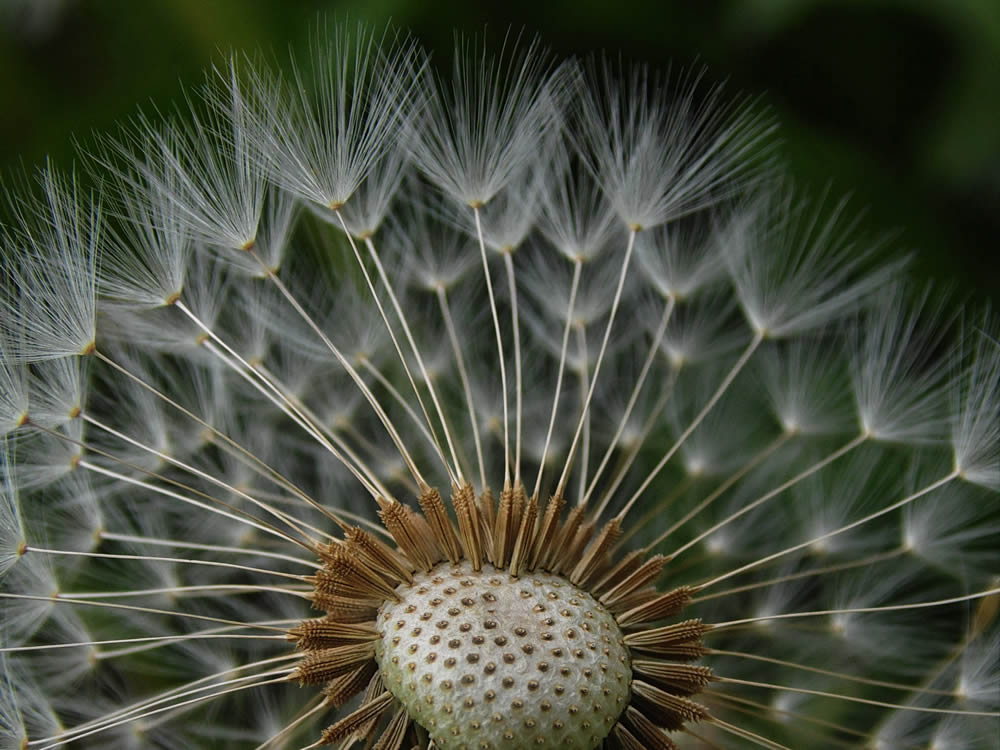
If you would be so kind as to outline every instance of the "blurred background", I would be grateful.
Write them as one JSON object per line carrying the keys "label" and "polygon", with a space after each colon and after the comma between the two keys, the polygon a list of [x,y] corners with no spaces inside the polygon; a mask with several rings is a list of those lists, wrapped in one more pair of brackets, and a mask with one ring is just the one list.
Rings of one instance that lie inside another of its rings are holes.
{"label": "blurred background", "polygon": [[710,80],[728,80],[729,91],[758,95],[780,120],[784,156],[796,181],[818,191],[830,186],[835,194],[848,193],[872,232],[891,231],[896,248],[917,250],[916,275],[951,282],[976,297],[1000,299],[1000,2],[989,0],[512,0],[497,2],[443,0],[0,0],[0,172],[41,164],[48,155],[64,167],[72,164],[74,135],[86,139],[91,130],[106,131],[141,107],[167,109],[181,97],[182,86],[198,85],[206,68],[232,50],[262,48],[287,62],[287,47],[303,52],[318,13],[410,28],[433,53],[438,65],[448,65],[455,30],[502,34],[510,27],[537,33],[560,54],[619,53],[657,67],[707,65]]}

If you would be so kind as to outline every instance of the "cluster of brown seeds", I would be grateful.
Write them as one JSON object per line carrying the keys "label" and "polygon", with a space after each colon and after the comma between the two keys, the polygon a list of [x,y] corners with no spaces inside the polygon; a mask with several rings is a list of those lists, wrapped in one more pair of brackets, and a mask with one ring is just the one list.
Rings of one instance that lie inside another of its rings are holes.
{"label": "cluster of brown seeds", "polygon": [[622,530],[616,519],[601,527],[578,506],[563,517],[563,498],[551,498],[543,513],[520,486],[503,491],[497,504],[489,490],[477,498],[470,486],[453,491],[451,514],[436,489],[424,488],[420,498],[421,514],[395,501],[382,501],[380,515],[396,549],[361,528],[344,526],[343,539],[317,550],[324,565],[314,578],[313,603],[327,615],[299,623],[288,635],[304,653],[293,676],[301,683],[322,686],[324,704],[338,708],[360,693],[360,706],[323,731],[315,746],[361,742],[375,750],[414,748],[449,750],[508,750],[531,747],[563,748],[569,750],[667,750],[676,747],[666,734],[698,720],[712,720],[706,708],[690,699],[713,678],[709,668],[690,664],[706,652],[700,640],[709,627],[696,620],[664,624],[686,606],[695,590],[685,586],[661,594],[653,585],[668,560],[638,552],[612,560]]}

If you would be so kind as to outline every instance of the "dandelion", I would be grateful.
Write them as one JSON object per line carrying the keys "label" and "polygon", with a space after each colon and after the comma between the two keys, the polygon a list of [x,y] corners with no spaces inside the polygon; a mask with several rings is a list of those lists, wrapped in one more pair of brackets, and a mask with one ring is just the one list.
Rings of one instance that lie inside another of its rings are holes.
{"label": "dandelion", "polygon": [[7,192],[0,333],[0,602],[0,747],[37,750],[65,747],[348,748],[557,748],[631,750],[689,747],[986,747],[998,729],[1000,454],[1000,348],[995,320],[934,290],[911,290],[901,262],[882,264],[845,204],[804,197],[779,175],[766,114],[703,84],[700,72],[662,75],[622,63],[557,61],[535,41],[459,42],[451,78],[433,74],[417,43],[398,34],[322,27],[307,62],[286,79],[255,58],[233,58],[164,123],[144,117],[80,156],[100,191],[50,166]]}

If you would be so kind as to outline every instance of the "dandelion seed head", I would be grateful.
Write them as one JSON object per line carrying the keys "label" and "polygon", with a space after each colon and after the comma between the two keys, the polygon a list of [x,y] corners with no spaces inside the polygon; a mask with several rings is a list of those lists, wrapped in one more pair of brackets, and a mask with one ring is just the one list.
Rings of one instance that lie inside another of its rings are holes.
{"label": "dandelion seed head", "polygon": [[[141,115],[82,154],[80,175],[63,176],[53,166],[7,188],[0,242],[0,456],[0,744],[11,747],[313,748],[362,744],[378,750],[559,747],[613,750],[688,747],[974,747],[996,729],[998,462],[996,326],[989,311],[964,310],[937,288],[913,288],[880,241],[866,238],[847,202],[809,195],[780,178],[769,115],[709,82],[705,71],[659,74],[637,64],[560,62],[533,39],[508,36],[501,46],[460,38],[451,73],[432,71],[420,44],[401,32],[320,24],[308,57],[283,76],[259,55],[230,56],[168,116]],[[84,189],[83,174],[102,184],[101,194]]]}

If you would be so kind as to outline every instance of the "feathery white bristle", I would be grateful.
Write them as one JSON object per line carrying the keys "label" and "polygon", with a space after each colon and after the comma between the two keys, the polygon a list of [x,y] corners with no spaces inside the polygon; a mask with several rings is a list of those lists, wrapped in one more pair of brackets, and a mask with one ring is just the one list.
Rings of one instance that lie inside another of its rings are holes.
{"label": "feathery white bristle", "polygon": [[99,285],[103,303],[152,309],[167,304],[182,292],[189,258],[192,251],[187,222],[175,204],[181,187],[180,177],[165,160],[127,142],[107,145],[104,153],[91,157],[94,172],[105,166],[111,172],[109,207],[122,220],[104,232],[99,277]]}
{"label": "feathery white bristle", "polygon": [[767,191],[748,202],[726,226],[723,242],[737,296],[751,327],[763,335],[780,338],[817,330],[853,313],[864,300],[901,271],[900,263],[872,268],[872,255],[879,245],[859,236],[856,227],[857,219],[850,216],[846,200],[827,208],[825,198],[814,203],[797,195],[793,188],[784,185],[777,193]]}
{"label": "feathery white bristle", "polygon": [[[979,583],[988,582],[995,571],[992,566],[996,558],[995,542],[1000,530],[1000,522],[992,515],[988,497],[974,486],[951,485],[923,501],[906,508],[902,524],[902,541],[907,550],[941,570],[945,570],[961,578]],[[926,477],[915,476],[910,484],[918,488]]]}
{"label": "feathery white bristle", "polygon": [[[321,23],[314,33],[308,63],[296,65],[291,86],[287,86],[259,64],[247,63],[254,118],[248,138],[263,156],[271,179],[301,199],[335,210],[347,202],[392,145],[410,111],[419,108],[419,93],[413,85],[424,65],[423,54],[414,43],[389,31],[380,34],[359,24],[353,31],[346,26]],[[396,179],[391,170],[382,170],[389,185]],[[380,194],[385,185],[372,191]]]}
{"label": "feathery white bristle", "polygon": [[458,203],[475,206],[487,204],[541,154],[542,141],[557,123],[559,110],[570,90],[571,77],[569,67],[555,67],[552,56],[538,41],[507,37],[499,53],[490,52],[480,39],[458,39],[450,82],[429,74],[420,82],[427,88],[426,103],[415,124],[417,130],[411,142],[415,163],[440,189]]}
{"label": "feathery white bristle", "polygon": [[770,397],[775,415],[785,431],[810,435],[841,434],[850,431],[854,421],[853,404],[849,399],[845,387],[847,376],[844,354],[834,347],[824,346],[823,342],[806,339],[787,342],[777,342],[763,351],[760,361],[760,377]]}
{"label": "feathery white bristle", "polygon": [[408,146],[405,135],[396,137],[373,164],[361,183],[353,190],[350,197],[337,212],[332,212],[327,204],[310,203],[310,207],[320,218],[341,228],[341,218],[350,233],[358,238],[369,237],[379,230],[390,214],[390,210],[404,182],[412,171]]}
{"label": "feathery white bristle", "polygon": [[7,345],[4,336],[0,335],[0,435],[4,435],[20,426],[27,416],[29,405],[28,382],[28,372],[25,366],[14,361],[12,349],[17,349]]}
{"label": "feathery white bristle", "polygon": [[966,371],[961,374],[954,385],[953,406],[955,417],[951,437],[955,467],[966,480],[994,490],[1000,489],[1000,421],[996,417],[1000,407],[1000,339],[996,334],[996,325],[991,326],[984,314],[981,328],[977,327],[968,334]]}
{"label": "feathery white bristle", "polygon": [[265,188],[261,155],[250,139],[251,106],[237,79],[237,71],[232,69],[208,80],[200,92],[199,101],[188,100],[190,125],[184,127],[171,123],[157,131],[150,128],[146,134],[152,153],[166,179],[155,187],[161,192],[159,200],[170,200],[189,235],[207,244],[238,250],[255,244]]}
{"label": "feathery white bristle", "polygon": [[612,244],[620,230],[614,212],[597,179],[579,164],[579,159],[564,140],[559,140],[552,147],[548,181],[540,195],[542,206],[538,229],[549,241],[556,251],[572,262],[585,262],[593,259]]}
{"label": "feathery white bristle", "polygon": [[0,228],[0,251],[8,284],[0,297],[0,327],[7,335],[7,354],[12,361],[33,362],[86,353],[94,346],[96,322],[96,269],[101,227],[101,199],[82,195],[75,176],[64,177],[47,166],[37,177],[39,187],[31,195],[8,196],[14,216],[13,225]]}
{"label": "feathery white bristle", "polygon": [[861,317],[852,343],[851,372],[859,422],[863,430],[877,439],[886,441],[927,442],[941,441],[947,438],[947,390],[951,373],[945,368],[935,365],[932,359],[940,346],[947,346],[944,340],[943,302],[930,302],[930,291],[925,291],[913,307],[903,304],[903,287],[896,285],[884,291],[875,305]]}
{"label": "feathery white bristle", "polygon": [[6,573],[9,568],[18,562],[23,554],[26,538],[16,479],[16,470],[11,453],[11,447],[7,439],[3,438],[0,448],[0,463],[3,469],[0,479],[0,534],[0,574]]}
{"label": "feathery white bristle", "polygon": [[757,178],[755,158],[759,159],[774,126],[766,116],[743,104],[725,105],[719,88],[706,87],[702,82],[704,71],[689,71],[672,77],[650,72],[646,67],[601,60],[588,70],[587,81],[580,89],[578,131],[579,148],[622,221],[631,228],[649,229],[710,207],[738,193]]}

